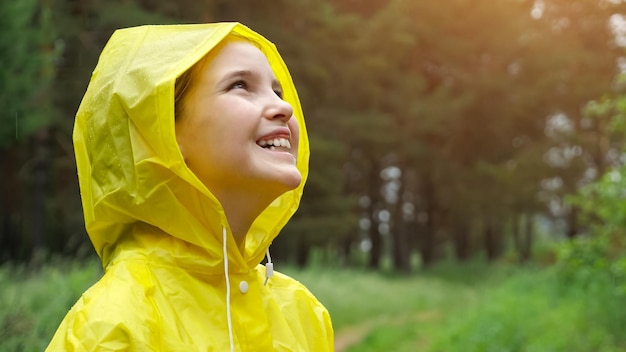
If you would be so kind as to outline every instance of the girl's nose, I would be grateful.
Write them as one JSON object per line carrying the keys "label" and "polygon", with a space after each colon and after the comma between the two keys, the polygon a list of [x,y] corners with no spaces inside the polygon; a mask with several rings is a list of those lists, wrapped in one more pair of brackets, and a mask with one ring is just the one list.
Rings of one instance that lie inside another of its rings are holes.
{"label": "girl's nose", "polygon": [[293,115],[293,107],[286,101],[281,98],[275,94],[273,94],[273,97],[269,100],[264,116],[269,119],[279,119],[284,121],[288,121]]}

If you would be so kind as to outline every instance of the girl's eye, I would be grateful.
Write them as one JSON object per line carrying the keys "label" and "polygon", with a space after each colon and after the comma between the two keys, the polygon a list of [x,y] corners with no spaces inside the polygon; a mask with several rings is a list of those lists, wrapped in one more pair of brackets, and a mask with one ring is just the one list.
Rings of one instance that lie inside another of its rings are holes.
{"label": "girl's eye", "polygon": [[243,80],[242,82],[241,80],[234,83],[230,86],[230,89],[247,89],[247,85]]}
{"label": "girl's eye", "polygon": [[281,99],[283,99],[283,94],[282,90],[278,89],[274,90],[274,93]]}

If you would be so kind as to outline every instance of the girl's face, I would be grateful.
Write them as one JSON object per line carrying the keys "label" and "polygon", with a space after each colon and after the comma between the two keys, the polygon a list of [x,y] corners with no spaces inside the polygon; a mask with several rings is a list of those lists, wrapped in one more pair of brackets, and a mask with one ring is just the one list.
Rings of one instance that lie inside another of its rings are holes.
{"label": "girl's face", "polygon": [[235,192],[253,192],[250,196],[266,195],[272,199],[289,190],[296,188],[301,181],[301,175],[296,167],[299,133],[298,125],[293,115],[292,106],[281,98],[281,88],[264,54],[255,46],[245,40],[230,40],[210,53],[192,73],[190,90],[186,94],[182,101],[184,107],[182,116],[177,116],[176,125],[177,140],[186,164],[207,187],[221,200],[219,196]]}

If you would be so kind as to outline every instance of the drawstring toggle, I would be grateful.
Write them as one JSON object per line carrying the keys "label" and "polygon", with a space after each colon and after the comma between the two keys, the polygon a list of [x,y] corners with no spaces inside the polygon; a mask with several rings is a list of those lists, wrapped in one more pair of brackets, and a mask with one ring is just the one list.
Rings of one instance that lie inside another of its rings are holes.
{"label": "drawstring toggle", "polygon": [[271,257],[269,252],[269,248],[268,247],[266,255],[267,257],[267,263],[265,264],[265,268],[266,272],[264,285],[267,285],[268,280],[273,276],[274,272],[273,264],[271,260]]}

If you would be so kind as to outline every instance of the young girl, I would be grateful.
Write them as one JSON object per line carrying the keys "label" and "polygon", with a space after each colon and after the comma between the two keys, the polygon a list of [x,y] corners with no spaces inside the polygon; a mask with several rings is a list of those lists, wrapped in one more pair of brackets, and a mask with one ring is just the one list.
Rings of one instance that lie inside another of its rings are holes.
{"label": "young girl", "polygon": [[[194,25],[146,26],[115,31],[104,49],[76,117],[74,136],[77,165],[87,231],[105,269],[105,275],[80,298],[61,323],[47,351],[333,351],[333,332],[328,312],[303,285],[284,275],[273,272],[268,246],[298,207],[308,170],[308,138],[296,91],[286,66],[273,45],[263,37],[238,23]],[[259,265],[265,255],[269,261],[266,267]]]}

